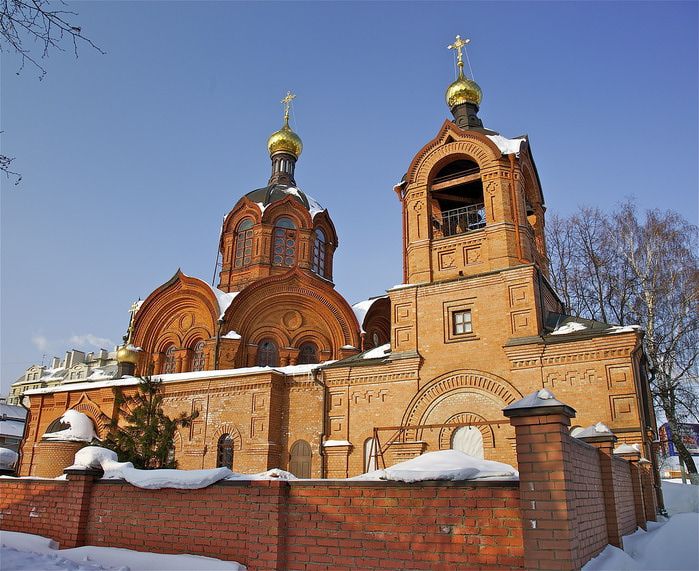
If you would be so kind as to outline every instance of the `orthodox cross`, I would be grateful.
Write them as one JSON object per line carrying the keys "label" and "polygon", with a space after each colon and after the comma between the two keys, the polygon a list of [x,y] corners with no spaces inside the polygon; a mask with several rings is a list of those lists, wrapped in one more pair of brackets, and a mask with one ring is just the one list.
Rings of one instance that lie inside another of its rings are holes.
{"label": "orthodox cross", "polygon": [[129,310],[130,316],[129,326],[127,331],[127,335],[124,338],[125,343],[131,343],[132,339],[134,327],[134,323],[135,315],[138,310],[140,306],[141,302],[140,297],[138,301],[133,302]]}
{"label": "orthodox cross", "polygon": [[290,91],[288,91],[285,97],[281,101],[284,105],[285,110],[284,117],[285,120],[288,124],[289,114],[290,108],[292,100],[297,96]]}
{"label": "orthodox cross", "polygon": [[454,43],[449,45],[448,49],[457,51],[457,63],[460,69],[464,68],[463,67],[462,49],[469,43],[470,43],[470,39],[462,40],[460,36],[461,35],[457,35]]}

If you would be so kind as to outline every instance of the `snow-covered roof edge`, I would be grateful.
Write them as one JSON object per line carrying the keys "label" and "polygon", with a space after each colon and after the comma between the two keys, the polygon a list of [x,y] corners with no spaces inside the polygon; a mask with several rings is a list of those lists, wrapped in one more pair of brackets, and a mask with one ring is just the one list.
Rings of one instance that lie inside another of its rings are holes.
{"label": "snow-covered roof edge", "polygon": [[367,300],[363,300],[352,305],[351,307],[360,326],[360,330],[363,334],[365,331],[363,325],[365,319],[368,312],[374,303],[380,299],[384,299],[388,296],[384,295],[368,298]]}
{"label": "snow-covered roof edge", "polygon": [[[264,372],[275,372],[287,376],[307,374],[318,368],[336,362],[333,360],[317,364],[295,365],[283,367],[251,367],[232,369],[191,372],[154,375],[153,378],[164,383],[179,382],[183,381],[242,376]],[[31,395],[48,394],[57,392],[74,391],[119,386],[135,386],[140,382],[138,377],[127,376],[117,379],[103,381],[79,383],[27,390],[24,395]]]}

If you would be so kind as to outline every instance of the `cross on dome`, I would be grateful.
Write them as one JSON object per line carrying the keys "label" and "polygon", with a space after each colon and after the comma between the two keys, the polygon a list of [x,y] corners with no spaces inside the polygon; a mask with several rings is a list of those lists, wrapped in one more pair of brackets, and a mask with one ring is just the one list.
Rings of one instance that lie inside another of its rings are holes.
{"label": "cross on dome", "polygon": [[462,51],[465,46],[470,43],[470,39],[463,40],[458,34],[453,44],[450,44],[447,48],[451,50],[456,50],[457,54],[457,62],[460,68],[463,68],[463,60]]}
{"label": "cross on dome", "polygon": [[281,101],[284,105],[284,120],[288,123],[290,107],[291,107],[291,103],[297,96],[290,91],[288,91],[285,97]]}

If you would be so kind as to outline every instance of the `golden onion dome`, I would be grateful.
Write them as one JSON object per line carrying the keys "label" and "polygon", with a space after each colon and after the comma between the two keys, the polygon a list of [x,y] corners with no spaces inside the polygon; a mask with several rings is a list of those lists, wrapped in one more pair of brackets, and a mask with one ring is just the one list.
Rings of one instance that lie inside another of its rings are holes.
{"label": "golden onion dome", "polygon": [[120,346],[117,351],[117,363],[129,363],[135,365],[138,363],[140,349],[129,344]]}
{"label": "golden onion dome", "polygon": [[482,93],[481,89],[476,82],[465,77],[460,70],[459,77],[448,88],[445,95],[446,101],[450,109],[460,104],[469,103],[479,106],[482,99]]}
{"label": "golden onion dome", "polygon": [[289,153],[298,158],[302,152],[303,146],[301,139],[289,126],[287,120],[282,128],[271,135],[268,140],[267,144],[270,156],[277,152],[284,152]]}

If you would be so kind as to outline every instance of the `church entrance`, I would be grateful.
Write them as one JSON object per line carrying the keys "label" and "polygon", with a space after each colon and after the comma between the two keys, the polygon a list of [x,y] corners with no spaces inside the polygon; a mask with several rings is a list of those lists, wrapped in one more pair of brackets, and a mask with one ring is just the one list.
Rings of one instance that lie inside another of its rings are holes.
{"label": "church entrance", "polygon": [[294,443],[291,448],[290,454],[289,471],[298,478],[311,478],[311,459],[312,457],[310,444],[302,439]]}

